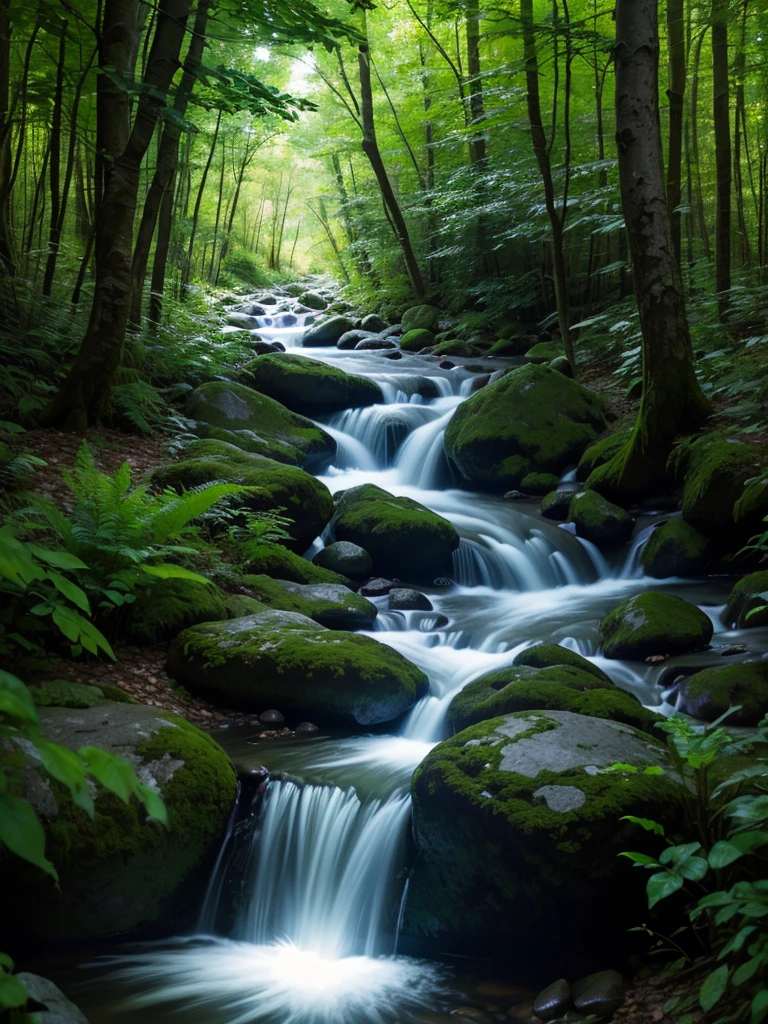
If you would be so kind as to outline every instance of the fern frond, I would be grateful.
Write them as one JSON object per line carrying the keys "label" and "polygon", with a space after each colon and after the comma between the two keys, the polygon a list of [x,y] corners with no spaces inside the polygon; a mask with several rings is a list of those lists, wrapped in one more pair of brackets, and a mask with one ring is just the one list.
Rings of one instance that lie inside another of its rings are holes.
{"label": "fern frond", "polygon": [[161,543],[178,535],[183,528],[222,499],[233,495],[255,493],[257,488],[225,483],[215,483],[193,491],[185,492],[182,496],[177,496],[155,514],[152,520],[152,533],[155,543]]}

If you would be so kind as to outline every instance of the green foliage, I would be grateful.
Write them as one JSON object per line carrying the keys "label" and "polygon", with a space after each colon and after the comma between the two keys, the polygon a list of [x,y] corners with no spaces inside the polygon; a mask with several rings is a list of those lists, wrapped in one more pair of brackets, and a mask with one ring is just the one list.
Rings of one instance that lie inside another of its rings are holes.
{"label": "green foliage", "polygon": [[[656,726],[666,732],[671,772],[681,783],[687,815],[681,825],[683,842],[668,837],[658,822],[632,817],[625,818],[662,838],[666,845],[656,858],[640,852],[623,852],[637,867],[653,872],[647,882],[649,909],[682,890],[689,897],[688,916],[691,931],[705,954],[697,959],[708,972],[696,998],[675,998],[665,1008],[666,1012],[688,1013],[698,1006],[707,1013],[718,1006],[718,1024],[743,1021],[758,1024],[768,1018],[768,1000],[763,982],[768,970],[768,863],[765,855],[768,844],[768,716],[753,735],[737,740],[721,726],[725,716],[703,729],[677,715]],[[671,945],[684,955],[671,966],[674,972],[692,959],[678,940]],[[637,771],[630,766],[615,765],[612,770]],[[662,951],[670,947],[660,942]],[[689,1015],[678,1020],[690,1021]]]}
{"label": "green foliage", "polygon": [[[40,727],[39,715],[30,691],[22,681],[10,673],[0,669],[0,847],[29,862],[57,880],[56,868],[46,857],[44,828],[33,806],[26,797],[20,768],[31,759],[41,765],[44,771],[67,788],[75,804],[93,818],[94,804],[88,780],[94,780],[125,803],[135,799],[143,805],[149,817],[167,825],[167,810],[158,792],[139,781],[132,766],[127,760],[92,746],[83,747],[76,752],[45,739]],[[13,962],[7,955],[0,953],[0,1011],[18,1009],[26,1004],[28,997],[21,983],[13,975]]]}

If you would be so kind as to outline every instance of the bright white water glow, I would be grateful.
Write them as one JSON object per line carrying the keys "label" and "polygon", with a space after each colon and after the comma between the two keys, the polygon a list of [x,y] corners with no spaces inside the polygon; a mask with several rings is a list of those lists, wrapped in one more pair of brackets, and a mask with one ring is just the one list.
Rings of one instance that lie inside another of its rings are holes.
{"label": "bright white water glow", "polygon": [[159,1004],[178,1004],[207,1011],[211,1024],[249,1024],[256,1021],[272,1024],[383,1024],[390,1021],[406,1022],[413,1011],[434,1005],[442,984],[442,975],[434,965],[406,958],[354,956],[336,959],[323,958],[318,952],[301,950],[287,942],[261,946],[208,937],[119,959],[119,979],[143,990],[124,1002],[125,1009],[141,1010]]}

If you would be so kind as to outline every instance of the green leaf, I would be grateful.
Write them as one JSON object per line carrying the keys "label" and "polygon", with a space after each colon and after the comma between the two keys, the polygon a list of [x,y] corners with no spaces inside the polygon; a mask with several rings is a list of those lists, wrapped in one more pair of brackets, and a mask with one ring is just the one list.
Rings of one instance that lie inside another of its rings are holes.
{"label": "green leaf", "polygon": [[61,606],[56,606],[52,614],[52,618],[54,622],[64,636],[73,643],[78,641],[80,634],[80,617],[66,608]]}
{"label": "green leaf", "polygon": [[14,967],[14,962],[11,957],[7,954],[0,952],[0,968],[10,971],[13,971]]}
{"label": "green leaf", "polygon": [[87,764],[88,771],[105,787],[127,803],[132,795],[137,792],[139,783],[132,765],[125,759],[96,747],[90,746],[79,749],[78,754]]}
{"label": "green leaf", "polygon": [[0,975],[0,1010],[11,1009],[17,1009],[24,1006],[27,1002],[29,998],[28,994],[23,985],[15,975],[2,972]]}
{"label": "green leaf", "polygon": [[729,975],[729,970],[728,966],[724,964],[719,967],[708,975],[701,987],[699,995],[699,1001],[703,1011],[708,1012],[719,1001],[725,991]]}
{"label": "green leaf", "polygon": [[59,879],[55,869],[45,856],[45,835],[41,824],[29,801],[0,791],[0,841],[15,854],[40,868],[54,878]]}
{"label": "green leaf", "polygon": [[658,860],[643,853],[627,851],[621,851],[619,855],[627,858],[637,864],[647,866],[658,866]]}
{"label": "green leaf", "polygon": [[760,967],[764,965],[768,959],[766,954],[760,953],[738,967],[734,973],[732,980],[733,984],[738,986],[751,979]]}
{"label": "green leaf", "polygon": [[646,886],[648,898],[649,909],[653,908],[657,903],[673,894],[683,887],[683,879],[679,874],[674,874],[670,871],[656,873],[649,878]]}
{"label": "green leaf", "polygon": [[650,819],[638,817],[631,815],[625,815],[619,820],[625,820],[638,825],[645,830],[649,831],[661,836],[665,835],[664,827],[659,823]]}
{"label": "green leaf", "polygon": [[757,993],[752,1002],[751,1007],[751,1024],[762,1024],[768,1017],[768,987]]}
{"label": "green leaf", "polygon": [[12,674],[0,669],[0,713],[27,723],[37,723],[39,719],[37,710],[30,691],[24,683]]}
{"label": "green leaf", "polygon": [[57,568],[66,570],[83,569],[89,568],[83,561],[75,556],[63,551],[51,551],[40,547],[34,544],[27,544],[29,551],[42,561]]}
{"label": "green leaf", "polygon": [[92,818],[94,814],[94,805],[85,779],[86,773],[86,767],[80,757],[72,751],[59,745],[47,741],[43,741],[36,744],[36,748],[40,754],[45,768],[54,777],[67,786],[75,803],[83,809]]}
{"label": "green leaf", "polygon": [[165,563],[151,565],[142,565],[140,568],[143,573],[155,577],[163,579],[184,579],[193,581],[210,586],[214,585],[210,579],[179,566]]}
{"label": "green leaf", "polygon": [[56,590],[88,615],[90,615],[90,607],[87,596],[81,588],[60,574],[54,571],[50,571],[48,577],[54,585]]}
{"label": "green leaf", "polygon": [[137,791],[137,795],[143,804],[149,816],[167,826],[168,822],[167,814],[167,810],[161,797],[156,791],[145,785],[140,784]]}

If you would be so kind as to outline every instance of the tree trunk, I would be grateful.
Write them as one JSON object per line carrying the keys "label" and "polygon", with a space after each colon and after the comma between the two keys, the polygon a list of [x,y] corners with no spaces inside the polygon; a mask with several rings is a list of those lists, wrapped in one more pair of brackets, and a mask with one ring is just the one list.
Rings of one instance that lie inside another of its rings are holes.
{"label": "tree trunk", "polygon": [[359,47],[358,58],[358,67],[361,92],[362,149],[370,163],[380,189],[387,214],[402,252],[411,285],[416,296],[420,298],[425,295],[425,286],[405,220],[385,168],[376,137],[371,83],[369,50],[366,33],[366,42]]}
{"label": "tree trunk", "polygon": [[695,430],[711,411],[693,371],[693,356],[679,268],[675,255],[666,200],[658,100],[659,43],[656,0],[618,0],[616,8],[616,122],[620,187],[633,263],[635,288],[643,340],[643,394],[632,438],[612,460],[592,473],[587,484],[615,499],[627,501],[659,489],[664,484],[666,460],[675,437]]}
{"label": "tree trunk", "polygon": [[684,19],[684,0],[667,0],[667,20],[669,73],[667,94],[669,101],[669,128],[666,184],[668,209],[671,220],[672,236],[676,260],[679,266],[681,261],[681,215],[679,211],[682,195],[682,153],[684,98],[686,82],[685,26]]}
{"label": "tree trunk", "polygon": [[10,181],[12,170],[10,108],[10,46],[11,38],[10,15],[10,0],[0,0],[0,276],[14,276],[16,267],[16,257],[11,218],[10,195]]}
{"label": "tree trunk", "polygon": [[208,156],[199,185],[192,217],[192,222],[186,257],[182,274],[182,285],[186,285],[190,282],[193,250],[199,218],[199,214],[208,174],[214,157],[223,111],[219,109],[211,145]]}
{"label": "tree trunk", "polygon": [[483,88],[481,77],[480,42],[480,11],[479,0],[467,0],[465,8],[465,17],[469,103],[468,122],[474,128],[469,143],[470,162],[475,170],[484,173],[487,169],[487,152],[483,124],[485,114]]}
{"label": "tree trunk", "polygon": [[66,19],[60,19],[60,37],[51,125],[51,153],[49,170],[50,190],[50,224],[48,248],[48,255],[42,288],[42,295],[50,297],[61,233],[60,214],[62,199],[60,189],[61,155],[61,134],[67,23]]}
{"label": "tree trunk", "polygon": [[[179,63],[179,56],[191,0],[161,0],[141,95],[132,129],[129,134],[129,100],[122,89],[103,98],[98,126],[111,145],[123,144],[105,176],[104,194],[96,216],[94,300],[86,333],[73,365],[57,396],[45,411],[43,419],[47,425],[61,424],[80,431],[107,413],[111,383],[120,360],[129,313],[134,222],[142,162],[153,135],[159,113],[166,101],[166,94]],[[137,0],[110,0],[105,4],[100,66],[112,65],[118,74],[125,71],[135,49]],[[99,147],[104,149],[102,134]]]}
{"label": "tree trunk", "polygon": [[698,221],[699,233],[704,249],[707,262],[712,260],[709,234],[704,206],[700,159],[700,152],[698,136],[698,117],[699,70],[701,62],[701,53],[705,35],[703,31],[699,36],[694,51],[694,59],[692,71],[692,82],[690,94],[691,98],[689,122],[691,126],[691,159],[696,198],[696,217]]}
{"label": "tree trunk", "polygon": [[713,106],[715,145],[716,195],[715,286],[719,297],[718,302],[721,318],[726,313],[729,305],[728,292],[731,286],[731,187],[732,181],[730,129],[729,123],[728,33],[729,0],[713,0],[712,11]]}

